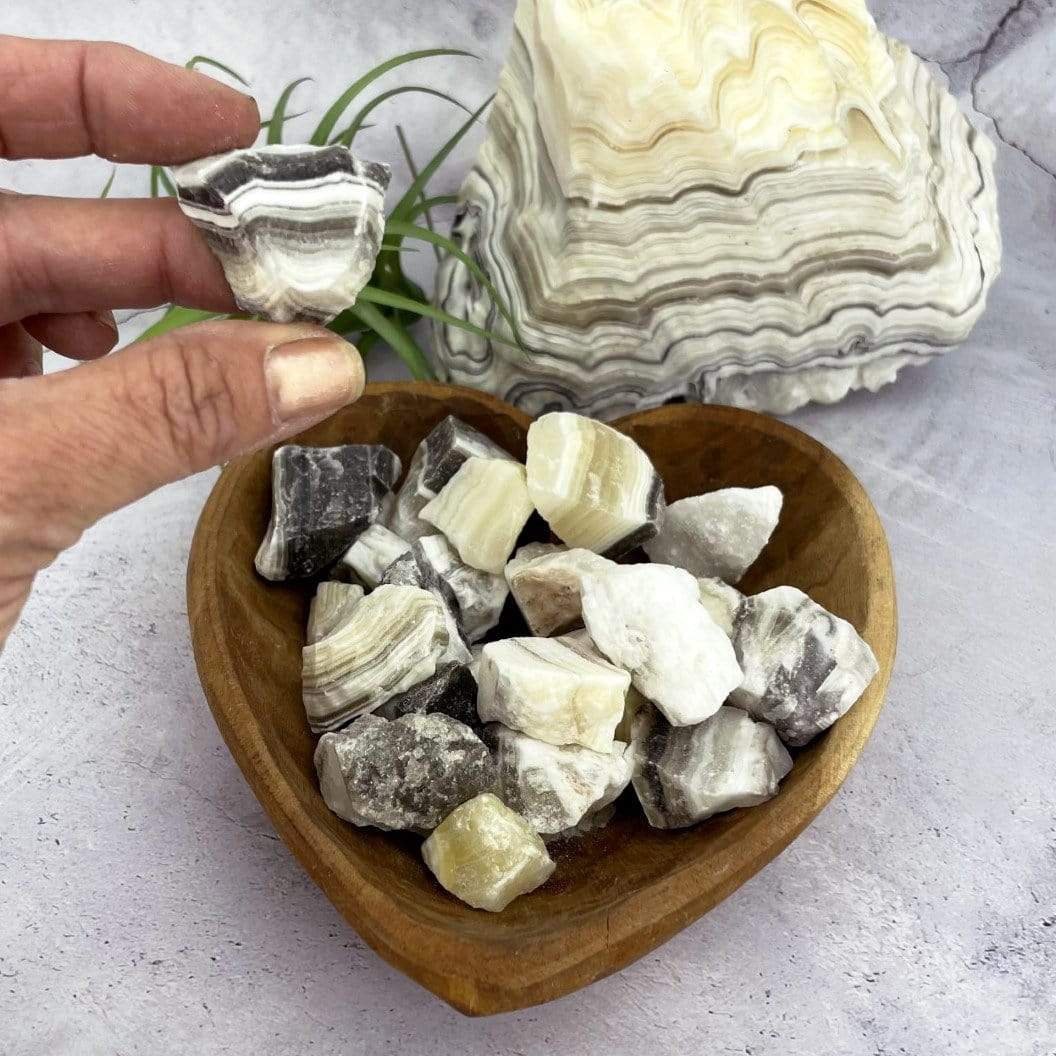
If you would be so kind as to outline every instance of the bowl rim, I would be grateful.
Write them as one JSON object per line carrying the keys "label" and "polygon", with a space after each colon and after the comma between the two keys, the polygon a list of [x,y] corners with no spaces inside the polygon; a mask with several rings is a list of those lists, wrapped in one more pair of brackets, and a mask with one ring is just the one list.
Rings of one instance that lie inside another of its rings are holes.
{"label": "bowl rim", "polygon": [[[253,455],[231,462],[223,469],[204,505],[193,539],[187,573],[187,599],[193,651],[203,690],[220,732],[246,780],[289,849],[349,923],[379,955],[457,1009],[469,1015],[486,1015],[523,1008],[559,997],[622,968],[652,950],[719,903],[786,848],[831,800],[858,758],[877,720],[891,675],[897,643],[897,607],[890,551],[880,519],[860,482],[832,451],[795,427],[756,412],[730,407],[685,403],[639,411],[609,423],[617,428],[630,420],[636,424],[705,416],[739,426],[751,425],[797,448],[830,474],[856,510],[880,585],[871,597],[867,623],[857,630],[873,647],[880,670],[860,700],[833,729],[846,745],[811,796],[776,797],[767,804],[775,820],[768,840],[739,840],[740,818],[724,832],[722,848],[730,859],[715,877],[715,863],[693,855],[644,888],[627,894],[618,904],[589,908],[554,940],[513,961],[509,946],[485,934],[459,933],[438,921],[410,917],[388,892],[355,870],[300,802],[271,753],[259,722],[242,686],[219,609],[219,592],[209,589],[223,556],[214,527],[224,520]],[[436,382],[391,382],[368,384],[364,396],[416,393],[438,398],[471,396],[486,410],[508,416],[526,431],[533,418],[489,393]]]}

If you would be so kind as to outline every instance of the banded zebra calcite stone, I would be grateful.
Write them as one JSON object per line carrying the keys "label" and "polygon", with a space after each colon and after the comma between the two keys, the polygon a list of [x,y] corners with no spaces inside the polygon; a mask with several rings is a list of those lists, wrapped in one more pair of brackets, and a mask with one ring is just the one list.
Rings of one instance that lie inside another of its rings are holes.
{"label": "banded zebra calcite stone", "polygon": [[580,548],[572,549],[552,544],[532,543],[519,548],[505,569],[505,576],[512,594],[533,635],[545,637],[562,634],[582,625],[581,584],[584,574],[606,569],[615,563],[593,552]]}
{"label": "banded zebra calcite stone", "polygon": [[624,565],[584,576],[582,588],[583,613],[586,629],[597,648],[614,664],[630,672],[635,688],[658,707],[673,725],[684,726],[702,722],[717,710],[743,679],[731,641],[700,604],[698,582],[686,571],[662,565]]}
{"label": "banded zebra calcite stone", "polygon": [[528,490],[532,502],[559,539],[570,547],[587,549],[611,558],[621,556],[655,535],[662,521],[664,506],[664,484],[644,451],[628,437],[603,424],[575,414],[550,413],[534,421],[529,429],[527,462]]}
{"label": "banded zebra calcite stone", "polygon": [[357,720],[349,729],[321,736],[314,757],[324,801],[334,813],[356,825],[389,830],[407,830],[426,835],[454,809],[495,785],[495,768],[489,750],[470,728],[445,714],[409,714],[390,722],[372,714]]}
{"label": "banded zebra calcite stone", "polygon": [[325,324],[354,304],[372,274],[384,233],[384,201],[391,174],[386,165],[358,160],[346,147],[335,145],[325,147],[270,145],[234,151],[176,167],[173,172],[180,209],[202,232],[221,264],[240,310],[274,322],[311,321]]}
{"label": "banded zebra calcite stone", "polygon": [[338,567],[340,571],[349,573],[366,587],[372,589],[380,585],[386,569],[398,558],[411,549],[410,544],[379,523],[371,525],[360,535],[341,559]]}
{"label": "banded zebra calcite stone", "polygon": [[400,460],[390,449],[379,445],[346,445],[331,447],[311,447],[289,444],[275,450],[272,463],[272,514],[268,529],[256,556],[256,570],[266,579],[276,581],[317,576],[327,571],[345,554],[355,539],[381,516],[391,498],[391,489],[400,475]]}
{"label": "banded zebra calcite stone", "polygon": [[360,585],[334,581],[326,581],[320,584],[310,606],[306,635],[307,645],[315,644],[328,636],[349,619],[353,610],[364,597],[364,589]]}
{"label": "banded zebra calcite stone", "polygon": [[545,837],[554,836],[576,827],[587,817],[611,804],[630,783],[633,761],[627,744],[614,742],[611,751],[602,753],[575,744],[557,745],[538,740],[499,724],[485,726],[484,740],[493,749],[498,775],[497,791],[504,803],[527,820],[533,829]]}
{"label": "banded zebra calcite stone", "polygon": [[413,548],[419,564],[427,563],[439,579],[448,585],[457,602],[460,626],[467,641],[471,644],[482,638],[497,625],[509,593],[509,588],[505,576],[475,568],[465,563],[443,535],[431,535],[417,540]]}
{"label": "banded zebra calcite stone", "polygon": [[640,710],[634,721],[632,748],[634,763],[633,785],[650,825],[666,829],[685,827],[732,808],[755,806],[775,796],[780,782],[792,768],[792,760],[773,728],[736,708],[724,706],[704,722],[690,727],[671,726],[657,710],[649,707]]}
{"label": "banded zebra calcite stone", "polygon": [[720,579],[708,577],[698,577],[699,600],[713,620],[729,638],[733,637],[735,620],[739,608],[745,597],[739,590]]}
{"label": "banded zebra calcite stone", "polygon": [[[441,323],[433,331],[437,371],[447,380],[489,390],[532,414],[558,409],[611,417],[678,397],[786,413],[809,401],[834,402],[854,389],[878,390],[909,364],[922,364],[964,340],[983,311],[1001,254],[992,145],[909,48],[880,34],[863,0],[650,0],[518,0],[512,43],[482,148],[461,189],[461,208],[451,236],[505,294],[524,348],[513,348]],[[449,254],[438,272],[435,303],[446,312],[508,337],[502,314],[462,260]]]}
{"label": "banded zebra calcite stone", "polygon": [[734,647],[744,672],[743,682],[732,694],[731,703],[775,727],[782,740],[790,746],[803,746],[831,725],[857,702],[877,673],[878,665],[872,650],[850,623],[833,615],[796,588],[784,585],[747,598],[740,607],[735,621]]}
{"label": "banded zebra calcite stone", "polygon": [[407,586],[424,589],[434,594],[441,603],[445,622],[448,630],[448,648],[443,661],[468,665],[470,658],[469,648],[464,635],[458,601],[451,587],[422,555],[416,543],[410,550],[399,557],[385,570],[381,585]]}
{"label": "banded zebra calcite stone", "polygon": [[759,556],[777,526],[783,502],[782,491],[772,486],[757,488],[730,488],[680,500],[669,505],[665,510],[662,530],[643,546],[651,561],[683,568],[698,577],[711,577],[735,584]]}
{"label": "banded zebra calcite stone", "polygon": [[383,585],[362,599],[352,611],[349,619],[330,635],[303,649],[303,700],[311,729],[317,733],[338,729],[363,713],[372,711],[391,698],[432,676],[449,655],[449,626],[444,605],[433,593],[414,587]]}
{"label": "banded zebra calcite stone", "polygon": [[484,645],[477,672],[479,717],[485,722],[497,722],[535,738],[555,745],[576,744],[602,752],[611,752],[615,727],[622,717],[630,676],[590,649],[574,641],[546,638],[509,638]]}
{"label": "banded zebra calcite stone", "polygon": [[541,838],[524,819],[491,793],[483,793],[453,810],[423,843],[422,853],[427,866],[445,889],[472,907],[493,912],[502,911],[516,898],[539,887],[552,875],[555,866]]}
{"label": "banded zebra calcite stone", "polygon": [[465,724],[476,731],[483,728],[477,713],[477,685],[469,667],[455,663],[446,663],[432,676],[391,698],[379,707],[375,714],[387,719],[396,719],[406,714],[417,713],[424,714],[440,712]]}
{"label": "banded zebra calcite stone", "polygon": [[467,459],[434,499],[421,510],[420,518],[440,530],[467,565],[500,576],[520,534],[534,509],[528,493],[525,467],[511,460],[473,456]]}
{"label": "banded zebra calcite stone", "polygon": [[421,441],[416,449],[388,520],[388,525],[396,534],[410,542],[435,532],[434,526],[420,519],[420,512],[443,488],[470,457],[514,460],[512,456],[487,436],[454,416],[447,416]]}

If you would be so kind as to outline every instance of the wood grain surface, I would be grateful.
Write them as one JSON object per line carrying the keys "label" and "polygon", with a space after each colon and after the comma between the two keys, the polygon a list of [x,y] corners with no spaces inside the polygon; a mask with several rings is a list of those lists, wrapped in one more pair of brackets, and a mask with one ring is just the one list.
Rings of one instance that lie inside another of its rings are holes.
{"label": "wood grain surface", "polygon": [[[854,625],[875,651],[881,671],[857,705],[832,728],[797,755],[793,771],[769,803],[716,817],[686,831],[668,832],[650,829],[629,792],[608,828],[553,850],[558,869],[549,883],[495,915],[470,909],[441,890],[421,861],[419,838],[352,827],[329,812],[319,795],[300,692],[300,655],[312,585],[270,585],[256,576],[252,561],[270,515],[270,450],[233,462],[223,471],[203,511],[195,536],[188,571],[189,617],[198,672],[218,726],[250,785],[288,846],[352,926],[385,959],[467,1015],[486,1015],[545,1002],[591,983],[642,956],[720,902],[786,847],[831,799],[861,752],[882,706],[896,648],[896,602],[890,555],[880,520],[860,484],[836,456],[800,431],[762,415],[730,408],[680,404],[631,415],[615,424],[645,448],[663,476],[669,501],[726,486],[778,485],[786,497],[780,525],[759,560],[739,586],[748,593],[790,583]],[[363,400],[298,438],[311,444],[387,443],[407,464],[419,440],[447,414],[456,414],[523,459],[528,417],[486,393],[436,384],[399,383],[369,386]]]}

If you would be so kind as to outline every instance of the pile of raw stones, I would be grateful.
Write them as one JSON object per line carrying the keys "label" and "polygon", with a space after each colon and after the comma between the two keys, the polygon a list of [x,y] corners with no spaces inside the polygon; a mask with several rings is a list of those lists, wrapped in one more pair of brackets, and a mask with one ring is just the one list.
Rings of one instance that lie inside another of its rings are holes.
{"label": "pile of raw stones", "polygon": [[[315,757],[323,797],[332,811],[355,825],[420,833],[425,861],[444,888],[474,907],[495,911],[545,882],[554,870],[546,842],[606,825],[622,792],[631,783],[650,825],[672,829],[771,798],[793,764],[786,746],[803,746],[854,705],[878,669],[871,650],[852,627],[789,586],[746,597],[733,587],[765,546],[778,522],[783,498],[778,488],[728,489],[665,504],[663,483],[648,457],[631,439],[603,424],[568,413],[551,413],[530,426],[526,465],[457,418],[447,417],[421,442],[398,492],[401,464],[393,452],[382,446],[282,447],[273,456],[273,517],[255,564],[271,580],[324,576],[311,607],[303,656],[303,697],[310,727],[320,735]],[[489,641],[511,594],[531,635]],[[561,543],[518,543],[538,513]],[[652,563],[616,563],[642,554]]]}

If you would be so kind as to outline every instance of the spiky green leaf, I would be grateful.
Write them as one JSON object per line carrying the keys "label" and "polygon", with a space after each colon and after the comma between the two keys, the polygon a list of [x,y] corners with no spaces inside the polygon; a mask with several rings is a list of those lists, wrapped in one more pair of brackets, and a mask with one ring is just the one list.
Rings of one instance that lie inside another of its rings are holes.
{"label": "spiky green leaf", "polygon": [[286,115],[286,110],[293,92],[302,84],[312,79],[308,77],[302,77],[289,83],[281,93],[268,124],[266,142],[273,145],[282,143],[284,124],[289,119]]}
{"label": "spiky green leaf", "polygon": [[230,67],[216,60],[204,55],[196,55],[185,64],[186,68],[192,70],[201,65],[208,66],[219,70],[225,73],[244,86],[249,88],[249,82],[234,70]]}
{"label": "spiky green leaf", "polygon": [[512,341],[493,332],[487,331],[465,320],[460,319],[425,302],[384,291],[368,285],[360,293],[354,310],[360,309],[363,302],[392,308],[430,318],[448,325],[458,328],[495,343],[500,343],[512,347],[517,347]]}
{"label": "spiky green leaf", "polygon": [[456,49],[436,48],[409,52],[394,57],[373,68],[347,88],[331,106],[321,120],[310,140],[310,144],[319,146],[327,144],[333,135],[339,121],[355,99],[366,87],[391,70],[408,63],[435,56],[459,56],[476,58],[471,53]]}
{"label": "spiky green leaf", "polygon": [[385,341],[400,357],[411,372],[413,377],[420,380],[431,380],[434,376],[431,368],[423,352],[405,328],[395,320],[388,318],[361,292],[359,300],[351,312],[369,331],[373,331],[380,339]]}
{"label": "spiky green leaf", "polygon": [[115,179],[117,171],[116,165],[112,170],[99,196],[102,200],[108,198],[111,192]]}
{"label": "spiky green leaf", "polygon": [[424,94],[443,99],[469,114],[469,109],[456,99],[444,92],[424,86],[411,85],[395,88],[382,93],[361,108],[347,129],[333,138],[331,143],[340,143],[347,147],[351,147],[357,134],[363,129],[367,117],[379,106],[389,99],[403,94],[414,93]]}
{"label": "spiky green leaf", "polygon": [[488,106],[489,106],[494,96],[488,98],[442,146],[412,182],[410,186],[390,215],[395,220],[408,220],[429,181]]}
{"label": "spiky green leaf", "polygon": [[486,289],[494,304],[508,324],[517,343],[522,348],[517,327],[511,310],[481,267],[456,244],[453,240],[426,228],[396,220],[390,220],[386,225],[386,236],[395,235],[427,242],[445,251],[462,262]]}

